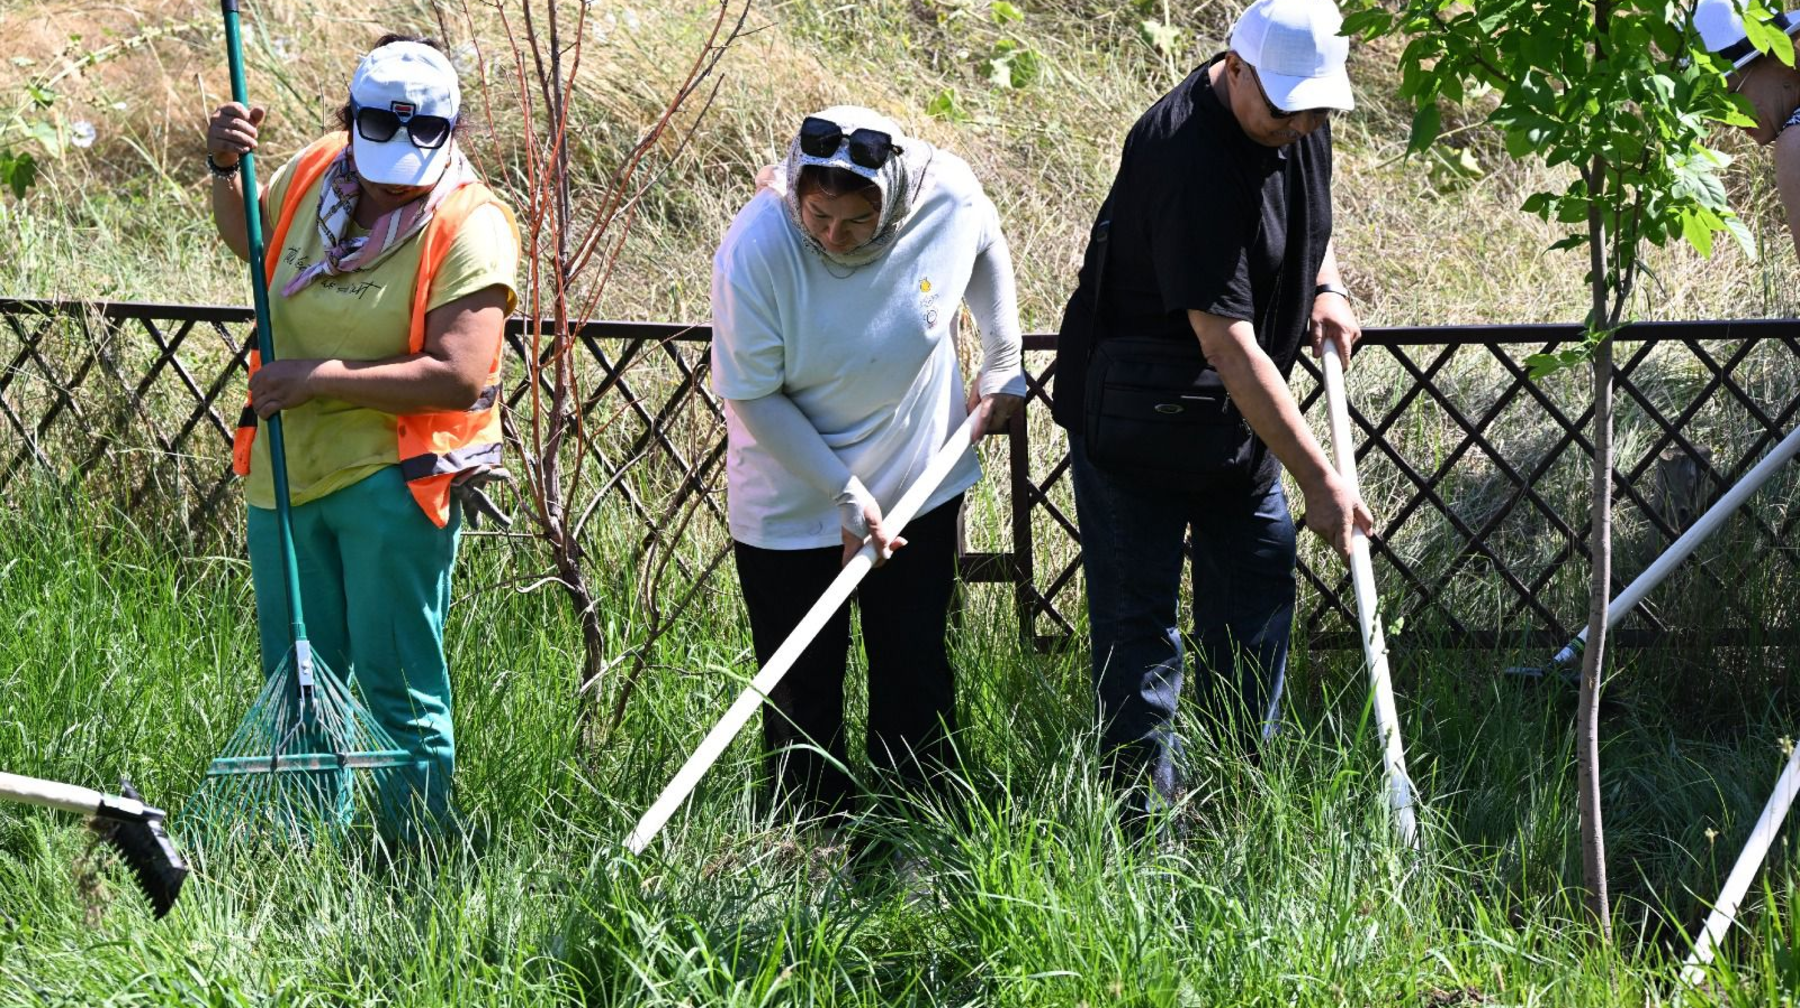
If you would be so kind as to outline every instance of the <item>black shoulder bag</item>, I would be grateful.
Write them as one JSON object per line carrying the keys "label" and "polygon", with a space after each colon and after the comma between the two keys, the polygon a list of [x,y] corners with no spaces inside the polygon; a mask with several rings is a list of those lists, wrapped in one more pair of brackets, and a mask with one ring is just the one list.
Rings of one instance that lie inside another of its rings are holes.
{"label": "black shoulder bag", "polygon": [[1083,439],[1089,460],[1115,478],[1150,489],[1190,492],[1248,487],[1260,469],[1267,451],[1229,397],[1218,374],[1204,358],[1196,338],[1184,339],[1104,333],[1102,323],[1104,278],[1111,221],[1097,227],[1091,240],[1100,243],[1090,324],[1090,351],[1085,389]]}

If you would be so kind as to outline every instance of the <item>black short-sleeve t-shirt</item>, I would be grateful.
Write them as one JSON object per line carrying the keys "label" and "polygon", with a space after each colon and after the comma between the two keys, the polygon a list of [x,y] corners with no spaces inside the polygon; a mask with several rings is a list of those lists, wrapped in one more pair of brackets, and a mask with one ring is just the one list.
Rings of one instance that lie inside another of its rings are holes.
{"label": "black short-sleeve t-shirt", "polygon": [[1056,422],[1072,430],[1081,429],[1087,365],[1093,339],[1116,333],[1196,340],[1186,314],[1190,309],[1251,322],[1259,343],[1286,376],[1303,346],[1317,277],[1331,234],[1331,146],[1329,123],[1281,149],[1261,145],[1246,135],[1211,83],[1209,71],[1223,53],[1199,68],[1150,108],[1128,134],[1112,189],[1096,220],[1110,231],[1099,313],[1092,314],[1097,243],[1091,243],[1059,335],[1054,398]]}

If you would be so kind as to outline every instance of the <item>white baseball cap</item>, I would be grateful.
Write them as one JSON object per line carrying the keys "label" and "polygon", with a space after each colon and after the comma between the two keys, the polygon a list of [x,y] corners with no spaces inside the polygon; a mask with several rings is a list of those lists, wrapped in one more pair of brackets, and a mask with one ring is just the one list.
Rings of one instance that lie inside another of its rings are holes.
{"label": "white baseball cap", "polygon": [[[1748,40],[1738,3],[1734,0],[1698,0],[1693,15],[1694,24],[1706,49],[1732,62],[1733,69],[1739,69],[1763,54]],[[1800,10],[1783,14],[1778,12],[1769,23],[1791,36],[1800,31]]]}
{"label": "white baseball cap", "polygon": [[1355,107],[1345,66],[1349,40],[1339,34],[1343,20],[1332,0],[1256,0],[1240,16],[1229,35],[1229,48],[1255,69],[1263,89],[1274,106],[1289,112],[1318,108],[1349,110]]}
{"label": "white baseball cap", "polygon": [[[356,107],[380,109],[394,113],[403,125],[415,116],[435,116],[454,121],[460,109],[460,91],[455,70],[444,54],[422,42],[398,41],[376,48],[365,56],[354,74],[349,93]],[[353,125],[354,160],[358,174],[372,183],[395,185],[431,185],[441,176],[454,143],[453,135],[433,150],[416,146],[407,128],[398,129],[387,141],[372,141]]]}

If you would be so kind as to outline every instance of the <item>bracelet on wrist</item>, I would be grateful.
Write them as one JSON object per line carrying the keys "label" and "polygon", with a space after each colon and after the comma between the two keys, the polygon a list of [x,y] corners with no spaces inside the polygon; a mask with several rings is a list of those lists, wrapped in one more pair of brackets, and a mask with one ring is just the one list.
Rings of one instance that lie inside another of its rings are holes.
{"label": "bracelet on wrist", "polygon": [[1345,287],[1335,283],[1320,283],[1315,288],[1315,298],[1327,294],[1333,294],[1341,297],[1347,301],[1353,303],[1353,299]]}
{"label": "bracelet on wrist", "polygon": [[213,155],[209,152],[205,159],[207,167],[213,176],[219,178],[230,178],[236,176],[239,172],[241,162],[235,162],[228,166],[221,166],[214,160]]}

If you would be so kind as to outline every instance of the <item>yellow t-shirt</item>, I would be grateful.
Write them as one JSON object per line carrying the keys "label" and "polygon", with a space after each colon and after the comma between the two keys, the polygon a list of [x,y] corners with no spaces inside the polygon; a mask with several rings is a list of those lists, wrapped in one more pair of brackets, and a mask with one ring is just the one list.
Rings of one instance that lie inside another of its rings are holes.
{"label": "yellow t-shirt", "polygon": [[[372,268],[342,275],[320,277],[289,298],[279,292],[303,267],[323,257],[323,243],[316,224],[321,177],[306,193],[293,218],[269,286],[271,324],[277,359],[375,360],[407,354],[413,292],[419,266],[417,234]],[[282,412],[291,505],[299,505],[322,498],[399,461],[395,415],[330,398],[317,398]],[[520,248],[502,210],[489,204],[473,211],[461,226],[433,281],[428,306],[430,310],[498,284],[507,288],[509,315],[518,301],[514,283]],[[251,506],[275,507],[266,424],[260,422],[244,493]],[[266,219],[272,222],[284,200],[293,169],[292,160],[275,174],[265,193]]]}

